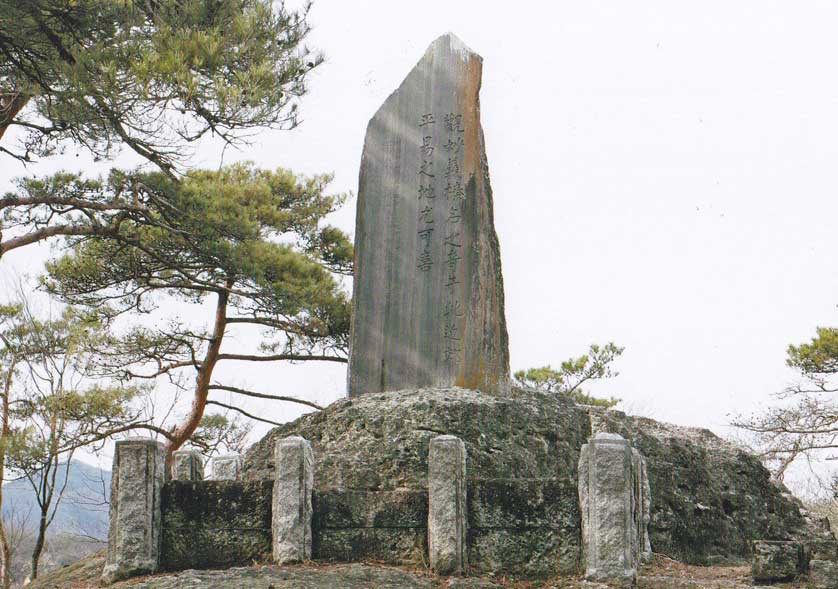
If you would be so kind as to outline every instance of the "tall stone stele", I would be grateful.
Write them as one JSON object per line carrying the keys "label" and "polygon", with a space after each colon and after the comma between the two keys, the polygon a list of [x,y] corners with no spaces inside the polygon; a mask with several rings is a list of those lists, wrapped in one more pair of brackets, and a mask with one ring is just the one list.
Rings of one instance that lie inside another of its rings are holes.
{"label": "tall stone stele", "polygon": [[355,239],[355,272],[348,391],[350,396],[403,389],[457,386],[500,394],[509,386],[509,358],[499,246],[493,223],[493,203],[480,116],[479,96],[483,60],[450,33],[435,40],[398,89],[385,101],[368,125],[361,165]]}

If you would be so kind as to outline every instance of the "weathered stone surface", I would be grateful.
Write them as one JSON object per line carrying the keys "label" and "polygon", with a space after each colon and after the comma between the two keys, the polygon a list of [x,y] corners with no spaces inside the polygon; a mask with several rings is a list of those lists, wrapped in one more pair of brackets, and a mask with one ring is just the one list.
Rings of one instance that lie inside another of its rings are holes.
{"label": "weathered stone surface", "polygon": [[806,561],[814,560],[831,561],[838,562],[838,542],[833,538],[813,538],[804,543],[804,554]]}
{"label": "weathered stone surface", "polygon": [[244,469],[245,479],[274,478],[273,443],[291,434],[309,439],[318,458],[314,487],[319,491],[330,489],[384,491],[407,489],[427,489],[429,439],[442,434],[456,435],[464,441],[468,452],[467,474],[469,479],[535,479],[558,478],[568,482],[575,492],[578,451],[590,433],[587,414],[571,402],[552,395],[522,391],[514,398],[499,398],[464,389],[413,390],[371,395],[337,401],[323,411],[309,414],[273,430],[247,451]]}
{"label": "weathered stone surface", "polygon": [[[549,530],[542,528],[482,528],[468,530],[468,553],[470,573],[512,575],[530,579],[545,578],[561,574],[576,574],[579,555],[578,538],[564,538],[558,530]],[[568,540],[568,546],[562,546],[563,540]]]}
{"label": "weathered stone surface", "polygon": [[633,465],[632,469],[634,489],[633,498],[635,502],[635,512],[634,519],[637,525],[637,532],[636,536],[637,544],[637,563],[651,562],[652,552],[648,528],[651,517],[650,507],[651,499],[651,491],[648,478],[648,473],[646,460],[638,450],[632,448],[632,457]]}
{"label": "weathered stone surface", "polygon": [[164,576],[149,579],[135,585],[131,585],[129,589],[229,589],[233,588],[262,589],[438,589],[438,582],[425,576],[397,569],[358,564],[323,566],[260,567],[239,568],[217,571],[186,571],[174,576]]}
{"label": "weathered stone surface", "polygon": [[427,528],[381,528],[339,528],[313,529],[312,554],[314,559],[335,562],[348,562],[367,561],[380,562],[394,565],[427,566]]}
{"label": "weathered stone surface", "polygon": [[271,481],[169,481],[164,485],[162,493],[162,536],[160,568],[171,571],[193,568],[212,568],[241,566],[268,559],[271,554],[271,517],[272,485]]}
{"label": "weathered stone surface", "polygon": [[[430,438],[444,433],[455,435],[464,441],[468,454],[469,502],[492,494],[491,502],[510,499],[496,510],[482,504],[469,507],[470,526],[485,526],[468,532],[476,538],[484,534],[479,550],[469,543],[470,569],[503,573],[497,566],[570,571],[578,558],[581,535],[576,475],[580,449],[590,435],[589,408],[580,407],[558,396],[517,389],[506,399],[460,389],[416,390],[363,396],[342,401],[276,429],[247,452],[244,469],[245,479],[273,478],[273,441],[294,434],[310,440],[318,460],[314,481],[317,492],[359,492],[356,498],[339,500],[336,504],[352,522],[420,518],[422,514],[398,514],[412,504],[400,492],[427,492],[427,459]],[[604,429],[623,435],[645,456],[652,493],[649,532],[654,551],[694,564],[746,563],[751,555],[750,541],[757,539],[803,539],[812,536],[796,502],[771,480],[758,459],[707,431],[675,426],[610,411],[601,418]],[[353,534],[370,542],[356,548],[380,554],[387,552],[384,536]],[[536,541],[529,553],[545,554],[546,565],[523,559],[527,551],[515,549],[511,543]],[[524,527],[525,533],[504,526],[515,521],[549,524],[536,530]],[[520,486],[527,493],[517,494],[512,490],[530,480],[544,481],[544,488]],[[549,509],[537,499],[539,493],[551,494]],[[510,492],[504,491],[500,482],[511,479]],[[374,506],[362,507],[365,492]],[[519,521],[511,515],[516,511],[527,515]],[[403,541],[394,553],[403,554]],[[338,521],[337,510],[329,518]],[[550,522],[562,522],[557,530]],[[489,489],[497,481],[497,492]]]}
{"label": "weathered stone surface", "polygon": [[[807,522],[801,511],[801,505],[783,486],[770,481],[770,474],[756,457],[705,429],[681,427],[644,418],[627,416],[621,412],[588,408],[599,430],[621,434],[646,458],[651,493],[651,517],[649,535],[653,550],[687,563],[700,565],[741,563],[750,559],[752,540],[794,540],[803,542],[813,536],[813,522]],[[831,537],[831,531],[817,531]]]}
{"label": "weathered stone surface", "polygon": [[603,581],[633,581],[637,573],[637,526],[634,516],[633,498],[635,490],[633,476],[633,458],[632,449],[627,440],[616,434],[597,433],[581,449],[579,464],[579,491],[582,520],[582,536],[586,578]]}
{"label": "weathered stone surface", "polygon": [[239,454],[227,454],[229,455],[217,456],[212,459],[212,480],[237,480],[241,478],[241,474],[243,462],[243,457]]}
{"label": "weathered stone surface", "polygon": [[464,571],[466,564],[466,535],[468,526],[466,516],[466,449],[462,440],[455,436],[441,435],[430,440],[428,475],[429,512],[428,519],[429,556],[431,569],[439,574],[458,574]]}
{"label": "weathered stone surface", "polygon": [[276,473],[273,492],[273,559],[279,564],[298,562],[310,559],[312,551],[312,494],[314,483],[314,458],[310,442],[298,436],[290,436],[276,442]]}
{"label": "weathered stone surface", "polygon": [[[495,585],[510,589],[614,589],[603,584],[571,578],[553,579],[536,585],[529,581],[515,582],[508,578],[450,578],[442,581],[417,571],[416,566],[405,569],[369,564],[331,564],[318,563],[310,565],[278,566],[260,565],[219,570],[191,570],[123,582],[116,585],[113,589],[234,589],[440,589],[491,588]],[[638,589],[755,589],[745,567],[715,567],[682,565],[668,559],[661,559],[659,564],[645,568],[638,580]],[[41,575],[27,589],[58,589],[95,587],[104,562],[104,553],[99,553],[72,564]],[[784,585],[785,589],[810,589],[808,582]]]}
{"label": "weathered stone surface", "polygon": [[811,589],[838,589],[838,562],[823,560],[812,560],[809,564],[809,580]]}
{"label": "weathered stone surface", "polygon": [[542,578],[559,575],[572,575],[577,573],[580,564],[579,527],[580,518],[575,483],[556,478],[539,479],[472,480],[468,486],[468,543],[470,570],[476,573],[509,573],[530,578]]}
{"label": "weathered stone surface", "polygon": [[172,479],[182,481],[199,481],[204,479],[204,467],[202,455],[196,450],[180,450],[173,453]]}
{"label": "weathered stone surface", "polygon": [[769,583],[793,580],[800,572],[802,557],[802,545],[797,542],[773,541],[757,541],[753,542],[752,565],[751,574],[756,583]]}
{"label": "weathered stone surface", "polygon": [[159,566],[161,526],[160,495],[165,479],[164,457],[165,453],[163,444],[151,439],[129,439],[116,442],[113,462],[107,560],[102,575],[103,583],[109,583],[134,576],[156,572]]}
{"label": "weathered stone surface", "polygon": [[388,98],[369,123],[361,164],[355,238],[355,272],[348,386],[349,396],[419,387],[457,386],[489,392],[502,392],[508,388],[509,360],[499,248],[493,222],[493,203],[480,119],[479,96],[483,60],[450,33],[436,40],[397,90]]}
{"label": "weathered stone surface", "polygon": [[334,529],[355,528],[426,528],[428,516],[428,493],[424,490],[413,490],[405,489],[390,491],[340,490],[331,489],[323,491],[316,490],[314,494],[314,516],[313,527]]}
{"label": "weathered stone surface", "polygon": [[427,561],[428,494],[426,490],[415,490],[405,489],[389,491],[349,490],[332,489],[323,491],[315,490],[313,497],[314,515],[312,523],[312,557],[319,560],[336,561],[374,561],[392,564],[407,564],[422,567]]}
{"label": "weathered stone surface", "polygon": [[449,579],[440,589],[506,589],[501,585],[484,579],[462,578],[455,578],[453,579]]}

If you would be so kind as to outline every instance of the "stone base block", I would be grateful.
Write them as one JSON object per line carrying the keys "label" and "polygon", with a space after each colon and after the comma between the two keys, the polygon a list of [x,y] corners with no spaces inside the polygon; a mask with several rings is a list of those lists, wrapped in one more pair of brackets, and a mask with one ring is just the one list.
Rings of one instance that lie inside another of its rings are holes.
{"label": "stone base block", "polygon": [[780,541],[754,541],[753,546],[751,566],[754,583],[763,584],[790,581],[794,579],[800,572],[802,557],[802,547],[798,542]]}
{"label": "stone base block", "polygon": [[560,575],[575,575],[578,571],[580,552],[578,544],[562,545],[565,538],[561,530],[545,528],[517,529],[481,529],[469,528],[469,561],[471,565],[470,573],[483,574],[509,574],[532,579],[554,577]]}
{"label": "stone base block", "polygon": [[806,542],[805,551],[806,560],[833,561],[838,562],[838,541],[831,539],[814,539]]}
{"label": "stone base block", "polygon": [[810,562],[809,579],[811,589],[838,589],[838,562],[834,562],[821,560],[813,560]]}
{"label": "stone base block", "polygon": [[269,480],[257,481],[169,481],[164,485],[162,495],[162,528],[160,569],[167,571],[247,566],[256,561],[267,561],[272,552],[271,509],[273,483]]}
{"label": "stone base block", "polygon": [[427,542],[427,530],[423,528],[345,528],[343,529],[325,529],[314,531],[312,545],[313,557],[319,560],[338,562],[357,562],[372,561],[395,565],[421,566],[426,562]]}

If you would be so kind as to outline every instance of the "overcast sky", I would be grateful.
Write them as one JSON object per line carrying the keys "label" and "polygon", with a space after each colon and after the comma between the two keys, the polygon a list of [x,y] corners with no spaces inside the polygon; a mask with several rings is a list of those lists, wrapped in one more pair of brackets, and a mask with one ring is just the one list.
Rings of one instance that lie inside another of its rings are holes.
{"label": "overcast sky", "polygon": [[[731,414],[765,406],[793,375],[784,367],[786,345],[810,339],[817,325],[834,325],[838,316],[838,273],[832,264],[838,241],[832,222],[838,217],[838,83],[833,59],[838,53],[838,3],[753,0],[685,2],[639,0],[599,2],[373,1],[318,0],[310,13],[315,29],[309,41],[326,54],[301,105],[303,124],[293,132],[262,132],[251,147],[225,155],[225,162],[249,158],[266,167],[284,166],[306,173],[333,171],[335,191],[355,191],[366,122],[440,34],[451,30],[485,59],[481,103],[501,249],[513,370],[552,362],[583,353],[590,343],[612,341],[626,347],[617,379],[598,388],[603,394],[620,396],[629,410],[680,424],[707,427],[722,434]],[[329,402],[345,394],[343,367],[238,366],[221,368],[235,382],[259,390]],[[97,169],[85,155],[71,151],[28,170],[0,159],[0,189],[7,190],[14,175],[65,168]],[[4,270],[37,271],[31,253],[21,250],[3,259]],[[255,403],[248,406],[281,421],[298,415],[297,407]],[[204,146],[193,161],[196,166],[218,167],[220,158],[215,146]],[[334,222],[352,232],[355,203],[353,199]]]}

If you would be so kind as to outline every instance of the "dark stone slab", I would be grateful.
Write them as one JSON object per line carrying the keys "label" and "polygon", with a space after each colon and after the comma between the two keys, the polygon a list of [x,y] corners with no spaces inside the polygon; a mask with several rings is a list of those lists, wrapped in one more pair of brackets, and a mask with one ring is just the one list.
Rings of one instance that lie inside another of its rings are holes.
{"label": "dark stone slab", "polygon": [[809,576],[810,589],[833,589],[838,586],[838,562],[827,560],[812,560],[810,564]]}
{"label": "dark stone slab", "polygon": [[755,583],[761,584],[791,581],[800,574],[803,557],[802,545],[798,542],[780,541],[754,541],[753,548],[751,572]]}
{"label": "dark stone slab", "polygon": [[523,529],[535,528],[564,529],[577,533],[574,539],[578,545],[579,526],[580,518],[578,501],[575,496],[577,486],[566,479],[503,479],[499,480],[475,480],[468,483],[468,518],[470,527],[481,528]]}
{"label": "dark stone slab", "polygon": [[361,164],[355,238],[355,272],[348,388],[350,396],[403,389],[457,386],[493,393],[508,390],[509,359],[499,247],[493,221],[493,203],[480,118],[479,97],[483,60],[450,33],[437,39],[395,92],[388,98],[369,123]]}
{"label": "dark stone slab", "polygon": [[468,558],[472,573],[478,574],[497,573],[505,573],[528,578],[546,578],[561,574],[569,576],[578,572],[580,549],[578,542],[569,541],[559,529],[538,528],[524,529],[491,529],[470,528],[468,532]]}
{"label": "dark stone slab", "polygon": [[418,565],[426,562],[427,546],[427,528],[344,528],[342,529],[313,529],[313,558],[317,560],[340,562],[373,561],[391,564]]}
{"label": "dark stone slab", "polygon": [[313,528],[326,529],[365,528],[422,528],[427,526],[428,512],[428,492],[421,490],[378,491],[350,490],[334,490],[322,492],[315,490],[314,497],[314,515]]}
{"label": "dark stone slab", "polygon": [[212,568],[249,565],[253,562],[269,559],[271,554],[271,511],[272,481],[169,481],[163,486],[162,502],[161,570],[182,570],[192,568]]}

